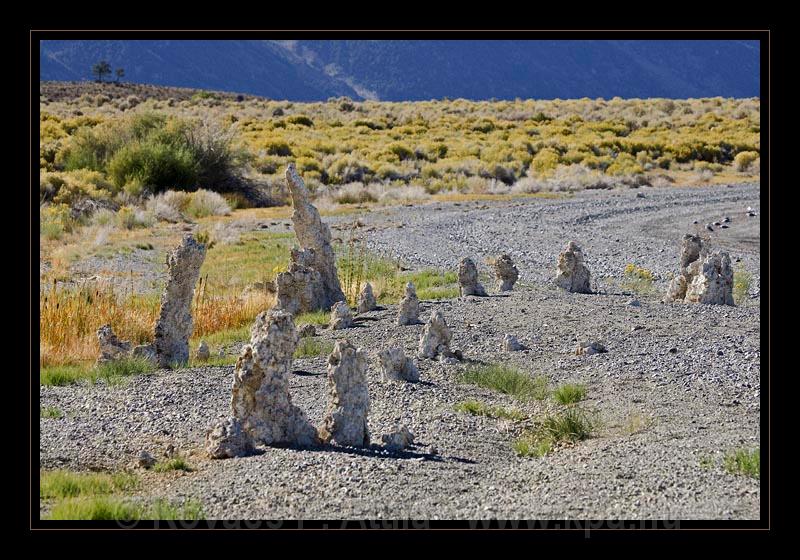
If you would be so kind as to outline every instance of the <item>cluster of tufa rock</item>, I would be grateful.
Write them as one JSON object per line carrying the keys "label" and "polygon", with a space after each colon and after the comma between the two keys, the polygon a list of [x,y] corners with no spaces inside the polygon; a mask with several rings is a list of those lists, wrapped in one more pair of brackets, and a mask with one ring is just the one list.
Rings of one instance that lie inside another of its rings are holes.
{"label": "cluster of tufa rock", "polygon": [[699,303],[725,305],[734,305],[733,292],[733,270],[728,252],[714,251],[709,254],[703,245],[702,239],[698,235],[686,234],[682,241],[682,248],[680,260],[680,273],[670,281],[664,302],[679,301],[690,303]]}
{"label": "cluster of tufa rock", "polygon": [[231,404],[231,416],[211,428],[206,437],[206,451],[212,459],[245,455],[259,443],[267,445],[284,444],[307,446],[317,443],[318,439],[317,431],[298,407],[292,404],[289,389],[289,379],[294,352],[299,341],[294,325],[292,315],[282,310],[272,310],[258,315],[251,330],[251,342],[243,348],[234,370]]}
{"label": "cluster of tufa rock", "polygon": [[110,325],[103,325],[97,331],[100,353],[99,362],[119,359],[129,355],[147,358],[161,367],[171,367],[175,365],[188,363],[190,354],[189,340],[192,330],[191,305],[195,287],[206,252],[206,246],[200,243],[191,235],[186,235],[178,246],[167,256],[168,278],[161,300],[159,316],[154,329],[154,343],[137,346],[132,349],[129,342],[118,340]]}
{"label": "cluster of tufa rock", "polygon": [[328,360],[328,384],[329,402],[322,427],[318,430],[311,424],[302,410],[291,402],[289,383],[294,352],[299,341],[291,314],[277,308],[258,315],[251,331],[251,342],[243,348],[234,371],[230,416],[212,426],[206,434],[205,449],[211,458],[239,457],[251,453],[257,445],[289,445],[305,447],[326,443],[349,446],[369,446],[367,420],[369,409],[369,394],[366,378],[367,362],[366,353],[345,340],[337,343]]}
{"label": "cluster of tufa rock", "polygon": [[417,324],[419,323],[419,301],[416,293],[414,283],[408,282],[405,287],[405,294],[399,304],[397,322],[397,326],[403,326]]}
{"label": "cluster of tufa rock", "polygon": [[330,309],[333,304],[346,299],[340,285],[335,264],[335,257],[331,242],[330,229],[322,221],[318,211],[309,201],[309,193],[302,179],[297,173],[294,164],[289,163],[285,175],[290,192],[294,209],[292,219],[296,236],[302,249],[295,248],[291,252],[289,269],[277,276],[275,282],[277,298],[276,306],[290,313],[295,314],[324,309]]}
{"label": "cluster of tufa rock", "polygon": [[557,264],[557,272],[555,280],[556,285],[570,292],[583,293],[591,293],[590,286],[590,273],[584,262],[583,252],[580,248],[574,241],[570,241],[562,252],[559,254]]}
{"label": "cluster of tufa rock", "polygon": [[478,272],[475,264],[470,258],[466,257],[459,262],[458,271],[458,280],[460,288],[460,292],[461,296],[487,296],[488,294],[478,280]]}
{"label": "cluster of tufa rock", "polygon": [[519,277],[519,273],[511,258],[508,254],[501,254],[493,263],[493,267],[496,279],[496,287],[497,291],[511,291],[514,285],[517,281]]}

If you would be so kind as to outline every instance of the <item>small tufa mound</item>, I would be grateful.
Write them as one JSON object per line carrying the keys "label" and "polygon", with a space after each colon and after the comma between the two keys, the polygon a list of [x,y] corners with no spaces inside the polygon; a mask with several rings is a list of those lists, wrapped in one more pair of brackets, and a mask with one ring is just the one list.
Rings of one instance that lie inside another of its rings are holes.
{"label": "small tufa mound", "polygon": [[421,358],[435,359],[440,356],[445,359],[450,358],[455,358],[456,355],[450,350],[450,344],[452,336],[451,332],[445,321],[442,312],[437,310],[430,317],[424,328],[420,339],[418,355]]}
{"label": "small tufa mound", "polygon": [[590,273],[584,262],[584,257],[581,249],[574,241],[570,241],[563,251],[558,255],[557,272],[555,280],[556,285],[570,292],[581,293],[591,293],[590,284]]}
{"label": "small tufa mound", "polygon": [[475,263],[469,258],[465,257],[459,262],[458,271],[458,279],[461,296],[479,296],[483,297],[488,295],[484,288],[479,282],[477,269]]}
{"label": "small tufa mound", "polygon": [[330,324],[330,328],[334,330],[346,329],[352,327],[353,323],[353,317],[350,309],[346,302],[340,301],[331,306]]}
{"label": "small tufa mound", "polygon": [[493,262],[494,272],[497,280],[496,285],[497,291],[511,291],[519,277],[519,273],[511,258],[508,254],[503,254]]}
{"label": "small tufa mound", "polygon": [[252,439],[244,430],[240,422],[235,417],[228,417],[227,419],[209,429],[206,435],[205,450],[210,458],[217,459],[239,457],[245,456],[253,452],[254,448]]}
{"label": "small tufa mound", "polygon": [[417,382],[419,379],[419,371],[412,359],[406,356],[402,348],[395,347],[380,351],[378,354],[382,371],[382,380],[403,381]]}
{"label": "small tufa mound", "polygon": [[505,351],[521,351],[527,348],[517,340],[516,336],[510,334],[506,334],[503,340],[502,345],[502,349]]}
{"label": "small tufa mound", "polygon": [[598,342],[594,341],[581,342],[575,352],[576,355],[592,355],[600,353],[606,353],[607,351],[604,345]]}
{"label": "small tufa mound", "polygon": [[102,363],[119,359],[124,357],[130,352],[131,348],[130,342],[118,340],[110,324],[102,325],[97,331],[97,335],[100,349],[100,356],[96,363]]}
{"label": "small tufa mound", "polygon": [[728,253],[716,251],[709,255],[706,250],[700,237],[695,235],[686,234],[682,241],[682,248],[680,260],[680,274],[670,281],[664,300],[665,302],[682,301],[689,303],[700,303],[726,305],[734,305],[733,292],[733,271]]}
{"label": "small tufa mound", "polygon": [[146,450],[141,450],[137,456],[135,464],[138,468],[148,469],[154,466],[157,460]]}
{"label": "small tufa mound", "polygon": [[417,324],[419,323],[419,301],[413,283],[408,282],[405,287],[405,295],[401,300],[399,304],[397,323],[398,326],[403,326]]}
{"label": "small tufa mound", "polygon": [[210,350],[208,345],[205,341],[201,341],[199,344],[195,355],[197,360],[202,361],[206,361],[210,359]]}
{"label": "small tufa mound", "polygon": [[362,313],[374,310],[377,306],[377,302],[374,296],[371,284],[367,282],[359,295],[358,301],[357,312]]}
{"label": "small tufa mound", "polygon": [[414,435],[409,431],[407,427],[403,425],[398,428],[393,432],[381,436],[381,439],[386,449],[393,452],[399,452],[413,445],[414,441]]}
{"label": "small tufa mound", "polygon": [[686,289],[685,302],[734,306],[733,289],[733,278],[734,274],[729,255],[725,252],[715,251],[703,261],[699,271],[692,279]]}
{"label": "small tufa mound", "polygon": [[326,443],[331,443],[344,446],[368,446],[370,442],[367,420],[370,402],[366,375],[367,367],[367,357],[365,351],[355,348],[348,340],[338,341],[328,359],[328,374],[329,402],[323,425],[319,431],[321,440]]}

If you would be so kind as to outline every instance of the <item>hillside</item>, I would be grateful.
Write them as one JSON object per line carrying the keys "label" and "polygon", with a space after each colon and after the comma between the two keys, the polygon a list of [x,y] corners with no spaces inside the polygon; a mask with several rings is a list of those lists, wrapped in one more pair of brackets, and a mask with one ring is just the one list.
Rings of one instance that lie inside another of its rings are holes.
{"label": "hillside", "polygon": [[40,42],[40,80],[89,80],[91,65],[106,58],[114,68],[125,68],[126,81],[247,93],[277,99],[313,101],[344,95],[354,98],[396,101],[453,98],[481,99],[615,97],[633,98],[750,97],[760,96],[760,49],[758,41],[508,41],[474,41],[455,40],[419,41],[311,40],[287,41],[230,40],[222,41],[182,40],[132,40],[92,41],[61,40]]}

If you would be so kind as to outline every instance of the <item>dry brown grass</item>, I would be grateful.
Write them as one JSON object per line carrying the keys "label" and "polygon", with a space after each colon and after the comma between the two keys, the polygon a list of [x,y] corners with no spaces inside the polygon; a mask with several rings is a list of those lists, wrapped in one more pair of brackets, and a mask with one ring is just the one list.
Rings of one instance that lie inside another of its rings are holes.
{"label": "dry brown grass", "polygon": [[[160,301],[158,295],[118,294],[107,286],[75,288],[55,287],[40,294],[40,367],[85,364],[95,361],[100,353],[95,332],[101,325],[110,324],[119,338],[140,344],[152,341],[154,325],[160,308]],[[258,313],[271,307],[274,303],[274,296],[265,292],[254,292],[244,296],[222,295],[207,295],[201,282],[193,306],[194,337],[202,336],[247,325],[252,322]]]}
{"label": "dry brown grass", "polygon": [[115,294],[110,287],[85,287],[76,289],[56,286],[40,293],[40,366],[79,364],[95,360],[100,353],[95,332],[103,324],[111,324],[118,337],[138,343],[143,343],[150,339],[159,308],[159,300],[151,296]]}

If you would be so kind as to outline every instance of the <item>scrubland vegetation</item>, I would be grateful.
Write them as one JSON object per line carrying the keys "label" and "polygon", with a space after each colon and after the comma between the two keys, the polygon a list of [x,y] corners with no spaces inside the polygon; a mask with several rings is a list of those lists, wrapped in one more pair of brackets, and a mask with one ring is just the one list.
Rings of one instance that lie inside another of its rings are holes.
{"label": "scrubland vegetation", "polygon": [[[195,223],[195,235],[209,247],[194,300],[194,345],[203,337],[215,351],[224,344],[245,338],[252,319],[275,301],[268,283],[287,266],[294,234],[267,232],[235,233],[227,227],[236,218],[278,219],[290,216],[283,174],[287,162],[295,161],[323,214],[358,213],[370,205],[442,199],[512,196],[557,196],[578,189],[746,180],[759,175],[759,99],[625,100],[483,101],[449,100],[411,103],[357,102],[343,98],[321,103],[295,103],[212,93],[148,88],[126,96],[126,88],[109,84],[104,92],[70,96],[68,86],[49,86],[42,89],[40,104],[40,252],[42,264],[40,366],[58,369],[55,378],[98,378],[89,366],[97,356],[96,328],[109,322],[120,337],[140,344],[149,341],[159,306],[160,285],[144,291],[129,289],[121,272],[106,284],[74,285],[70,270],[73,262],[91,255],[108,258],[145,250],[155,262],[178,241],[182,224]],[[371,282],[379,303],[396,303],[409,279],[414,282],[421,300],[458,296],[456,274],[434,270],[403,272],[397,263],[365,254],[355,225],[336,249],[341,282],[351,305],[365,282]],[[642,268],[627,272],[630,288],[647,292],[653,279]],[[745,293],[746,277],[739,275],[737,294]],[[251,208],[266,204],[285,205],[272,208]]]}

